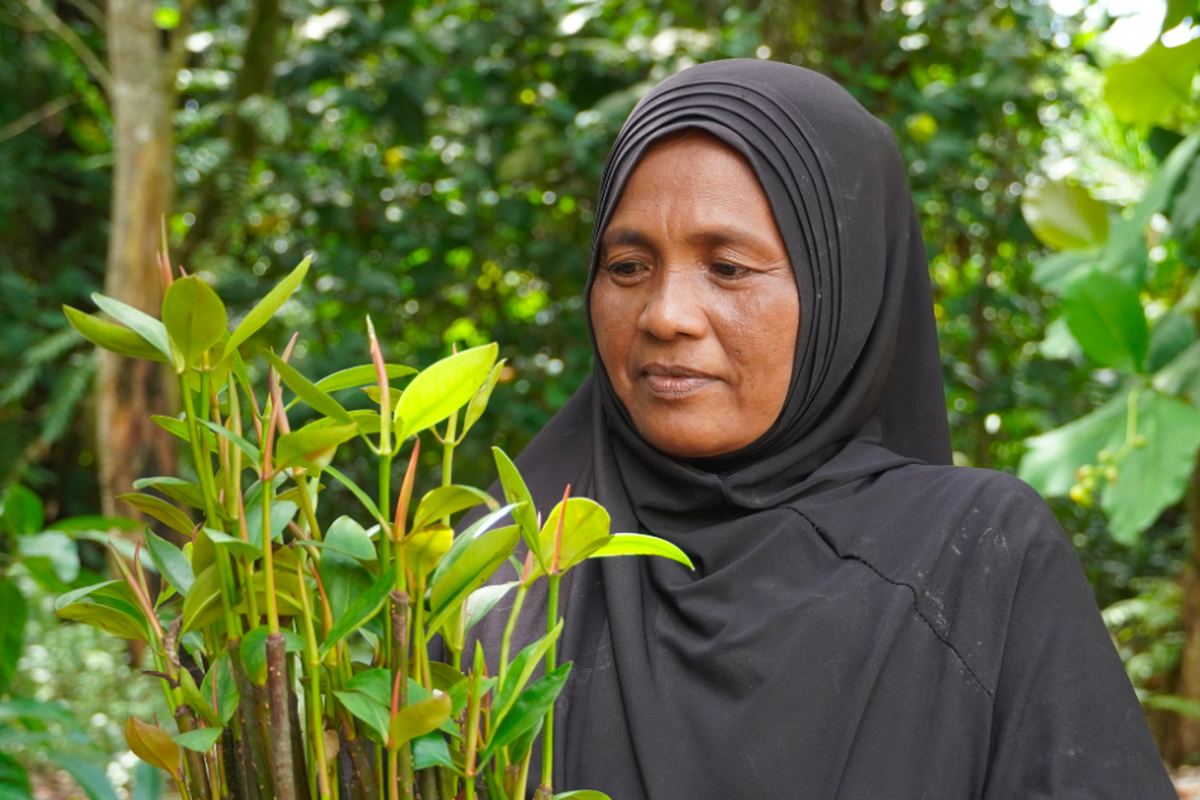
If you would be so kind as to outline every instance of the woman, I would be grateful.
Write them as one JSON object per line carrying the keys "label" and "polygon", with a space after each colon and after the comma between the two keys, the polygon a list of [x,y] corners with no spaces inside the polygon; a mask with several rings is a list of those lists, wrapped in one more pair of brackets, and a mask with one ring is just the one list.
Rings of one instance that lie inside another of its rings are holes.
{"label": "woman", "polygon": [[[1175,796],[1071,546],[1040,498],[1020,481],[998,473],[952,467],[925,251],[892,134],[835,84],[805,69],[760,61],[722,61],[694,67],[661,83],[632,113],[610,155],[599,199],[588,288],[589,318],[597,355],[595,373],[518,460],[540,509],[551,507],[567,482],[611,511],[614,530],[647,531],[673,541],[692,557],[695,571],[655,558],[589,561],[567,578],[563,656],[576,662],[556,723],[555,790],[593,788],[620,800],[764,798],[1166,798]],[[527,610],[522,623],[532,641],[545,617]]]}

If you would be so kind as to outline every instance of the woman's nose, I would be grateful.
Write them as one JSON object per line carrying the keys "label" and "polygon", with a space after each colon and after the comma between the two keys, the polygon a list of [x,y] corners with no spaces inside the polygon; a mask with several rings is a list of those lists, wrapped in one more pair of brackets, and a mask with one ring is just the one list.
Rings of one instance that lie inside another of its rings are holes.
{"label": "woman's nose", "polygon": [[646,332],[661,340],[670,340],[677,336],[701,337],[707,326],[703,305],[702,293],[688,275],[672,270],[664,269],[655,281],[638,323],[639,330]]}

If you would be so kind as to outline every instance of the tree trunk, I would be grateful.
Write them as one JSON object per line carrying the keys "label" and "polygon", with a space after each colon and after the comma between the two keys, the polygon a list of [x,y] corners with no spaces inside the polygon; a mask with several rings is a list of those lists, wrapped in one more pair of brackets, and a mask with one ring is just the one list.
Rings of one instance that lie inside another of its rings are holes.
{"label": "tree trunk", "polygon": [[[116,159],[112,216],[104,294],[158,317],[163,294],[155,266],[162,220],[169,212],[173,186],[173,153],[170,114],[175,94],[173,59],[163,45],[163,34],[153,23],[154,0],[108,0],[108,47],[112,77]],[[101,351],[97,405],[97,435],[101,500],[104,513],[129,515],[131,509],[117,504],[116,496],[132,490],[131,483],[139,477],[174,474],[174,447],[169,435],[150,420],[150,414],[172,414],[173,379],[168,366],[125,358]]]}
{"label": "tree trunk", "polygon": [[[1200,702],[1200,469],[1196,469],[1191,476],[1186,502],[1192,534],[1192,555],[1182,578],[1183,600],[1180,612],[1185,638],[1179,667],[1174,683],[1172,694]],[[1167,764],[1177,765],[1193,761],[1200,752],[1200,720],[1179,714],[1168,714],[1158,728],[1160,750]]]}

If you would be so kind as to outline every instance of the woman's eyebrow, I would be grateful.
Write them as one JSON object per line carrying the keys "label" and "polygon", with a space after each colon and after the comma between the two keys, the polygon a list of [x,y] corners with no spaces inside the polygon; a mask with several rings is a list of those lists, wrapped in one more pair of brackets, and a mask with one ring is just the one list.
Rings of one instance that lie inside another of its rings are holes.
{"label": "woman's eyebrow", "polygon": [[[731,225],[717,226],[688,234],[685,238],[686,243],[694,245],[715,246],[729,244],[739,244],[762,248],[770,248],[770,242],[762,237],[742,227]],[[606,231],[601,240],[601,250],[620,245],[628,245],[655,248],[655,242],[651,237],[639,230],[628,228],[620,228]]]}

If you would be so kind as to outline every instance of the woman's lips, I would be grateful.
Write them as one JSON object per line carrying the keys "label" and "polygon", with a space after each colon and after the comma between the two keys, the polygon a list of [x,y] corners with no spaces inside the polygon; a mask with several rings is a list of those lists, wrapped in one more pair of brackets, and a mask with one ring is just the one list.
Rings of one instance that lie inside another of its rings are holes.
{"label": "woman's lips", "polygon": [[640,374],[641,381],[653,395],[666,399],[681,399],[696,393],[703,389],[715,380],[713,376],[681,366],[651,364],[643,367]]}

